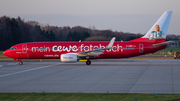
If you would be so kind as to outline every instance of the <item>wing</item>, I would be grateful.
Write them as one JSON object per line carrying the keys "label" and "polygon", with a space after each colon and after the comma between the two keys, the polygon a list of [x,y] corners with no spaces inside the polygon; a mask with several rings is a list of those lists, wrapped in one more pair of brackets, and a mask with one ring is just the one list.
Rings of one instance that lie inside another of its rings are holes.
{"label": "wing", "polygon": [[79,56],[97,56],[104,53],[101,52],[108,49],[111,49],[114,43],[116,37],[113,37],[108,45],[109,46],[104,47],[106,48],[100,49],[89,51],[82,52],[74,53],[75,54]]}

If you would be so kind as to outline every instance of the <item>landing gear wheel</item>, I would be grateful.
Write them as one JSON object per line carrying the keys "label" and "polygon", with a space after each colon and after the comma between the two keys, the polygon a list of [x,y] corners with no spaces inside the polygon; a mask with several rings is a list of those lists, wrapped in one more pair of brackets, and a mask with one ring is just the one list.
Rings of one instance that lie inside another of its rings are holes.
{"label": "landing gear wheel", "polygon": [[22,65],[24,63],[21,61],[19,61],[19,65]]}
{"label": "landing gear wheel", "polygon": [[89,61],[88,59],[86,62],[87,65],[90,65],[91,63],[90,59]]}

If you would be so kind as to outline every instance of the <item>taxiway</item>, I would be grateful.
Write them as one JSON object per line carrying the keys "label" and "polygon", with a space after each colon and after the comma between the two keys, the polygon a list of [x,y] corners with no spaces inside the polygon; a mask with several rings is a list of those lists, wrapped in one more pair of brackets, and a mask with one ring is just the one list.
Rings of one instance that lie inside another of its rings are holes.
{"label": "taxiway", "polygon": [[0,92],[44,92],[42,91],[49,92],[71,92],[94,93],[106,93],[107,91],[110,93],[152,93],[157,92],[155,93],[172,94],[180,94],[180,60],[175,60],[171,59],[167,60],[150,60],[124,59],[121,61],[115,61],[117,62],[110,61],[92,62],[92,65],[87,65],[83,62],[73,63],[49,62],[26,62],[25,61],[23,65],[19,65],[18,62],[0,62]]}

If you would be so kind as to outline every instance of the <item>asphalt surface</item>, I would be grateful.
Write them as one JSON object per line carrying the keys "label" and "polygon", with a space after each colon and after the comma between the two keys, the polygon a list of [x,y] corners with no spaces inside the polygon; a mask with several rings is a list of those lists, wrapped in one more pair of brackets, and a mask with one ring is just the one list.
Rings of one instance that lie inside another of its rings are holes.
{"label": "asphalt surface", "polygon": [[92,62],[92,65],[86,65],[85,62],[72,63],[50,62],[26,62],[25,61],[23,65],[19,65],[18,62],[0,62],[0,92],[44,92],[42,91],[49,92],[70,92],[75,93],[73,92],[92,93],[106,93],[107,91],[110,93],[151,93],[176,94],[180,94],[180,60],[176,60],[172,59],[163,60],[155,59],[157,60],[148,59],[144,60],[140,59],[139,60],[135,59],[123,59],[117,62],[109,61],[96,62]]}

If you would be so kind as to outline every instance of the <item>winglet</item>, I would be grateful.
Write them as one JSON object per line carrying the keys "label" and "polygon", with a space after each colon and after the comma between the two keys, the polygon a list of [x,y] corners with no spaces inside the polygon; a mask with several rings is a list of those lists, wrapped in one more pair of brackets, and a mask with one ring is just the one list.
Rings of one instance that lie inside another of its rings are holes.
{"label": "winglet", "polygon": [[117,37],[113,37],[108,45],[105,49],[111,49],[113,45],[116,38]]}
{"label": "winglet", "polygon": [[111,49],[114,43],[116,37],[113,37],[110,42],[106,48],[94,50],[82,52],[74,53],[75,54],[79,56],[97,56],[104,53],[100,52],[108,49]]}

